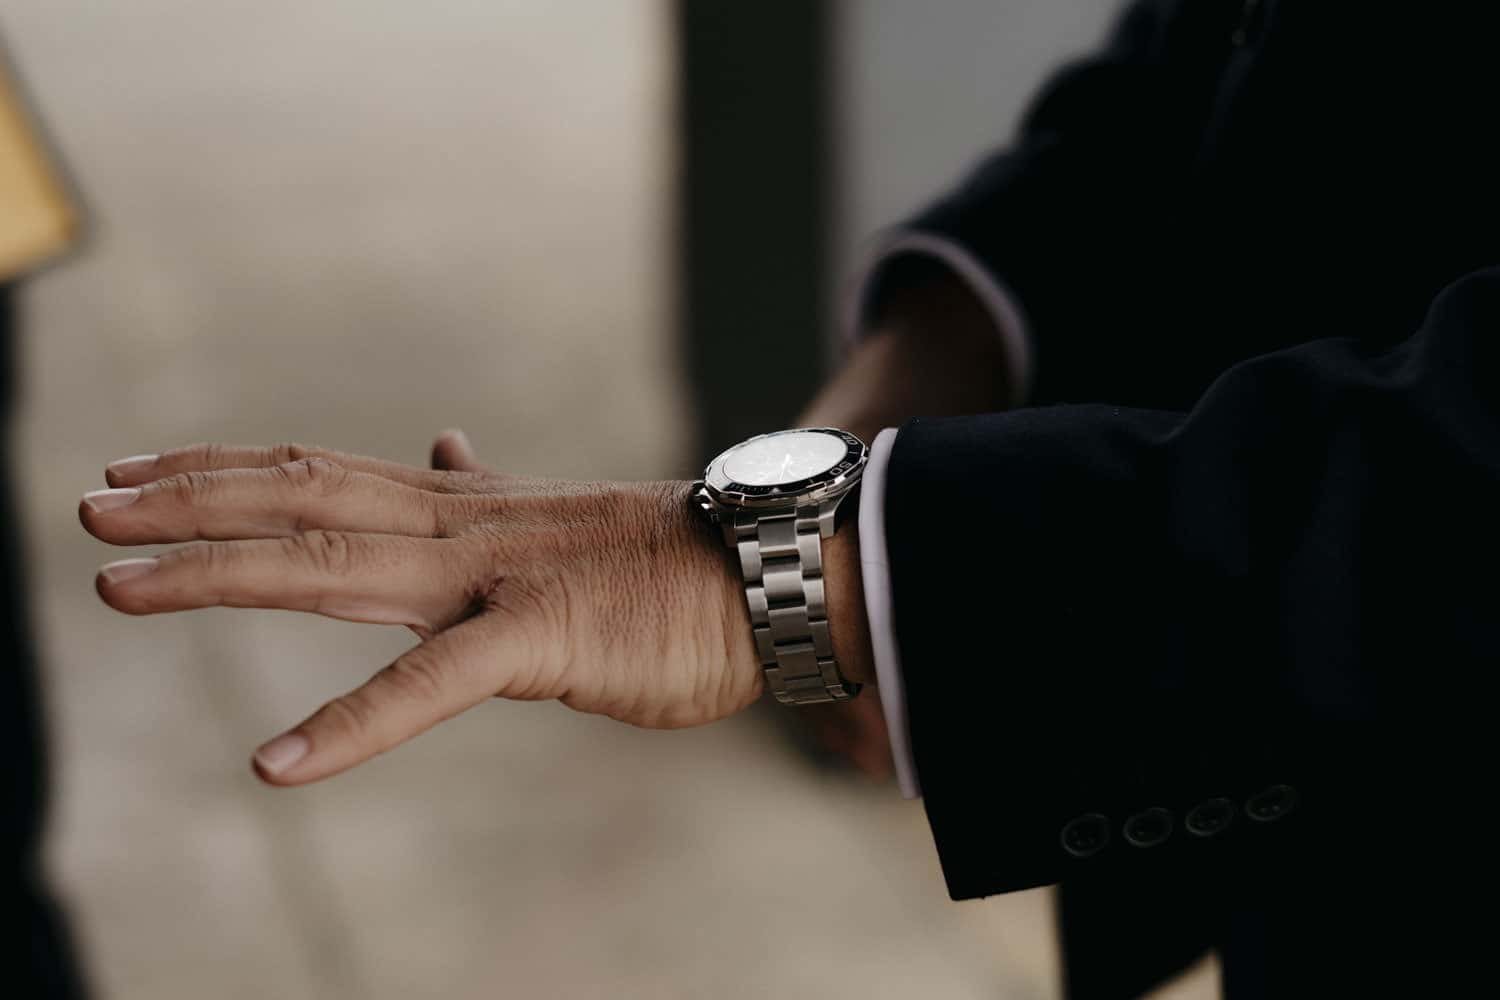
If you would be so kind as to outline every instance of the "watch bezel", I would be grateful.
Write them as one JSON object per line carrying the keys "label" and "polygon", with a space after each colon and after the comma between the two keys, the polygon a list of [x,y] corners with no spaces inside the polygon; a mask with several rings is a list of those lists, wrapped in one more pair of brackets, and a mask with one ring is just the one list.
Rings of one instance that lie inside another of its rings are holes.
{"label": "watch bezel", "polygon": [[[784,429],[750,437],[726,449],[711,461],[704,473],[704,483],[714,500],[728,506],[743,507],[767,507],[821,500],[844,493],[857,482],[863,470],[868,453],[867,446],[860,438],[842,429],[830,427],[801,427]],[[830,468],[816,475],[785,483],[761,485],[740,483],[725,475],[724,467],[730,454],[755,441],[791,433],[822,432],[842,439],[846,447],[845,455]]]}

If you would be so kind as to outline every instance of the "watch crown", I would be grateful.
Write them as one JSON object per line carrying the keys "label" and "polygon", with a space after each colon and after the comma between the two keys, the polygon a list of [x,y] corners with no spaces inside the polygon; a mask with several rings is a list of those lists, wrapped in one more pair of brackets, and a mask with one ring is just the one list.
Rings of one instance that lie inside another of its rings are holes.
{"label": "watch crown", "polygon": [[719,509],[712,499],[703,481],[694,481],[692,497],[694,503],[713,524],[719,524],[721,520]]}

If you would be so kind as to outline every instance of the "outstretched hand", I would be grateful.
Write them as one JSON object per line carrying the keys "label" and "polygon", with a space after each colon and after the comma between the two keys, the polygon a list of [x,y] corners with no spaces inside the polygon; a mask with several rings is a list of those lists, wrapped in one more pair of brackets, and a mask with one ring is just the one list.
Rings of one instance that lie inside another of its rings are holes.
{"label": "outstretched hand", "polygon": [[130,614],[146,614],[213,606],[299,609],[353,621],[408,625],[423,641],[356,689],[334,700],[254,754],[256,772],[273,785],[313,782],[352,767],[493,696],[529,700],[557,699],[575,709],[654,728],[703,724],[739,711],[757,699],[763,683],[737,573],[717,534],[691,509],[689,482],[586,483],[502,475],[479,466],[463,434],[449,431],[434,444],[432,470],[303,446],[249,447],[202,445],[114,462],[105,473],[110,488],[85,495],[78,510],[84,527],[102,540],[123,545],[193,542],[160,555],[111,563],[100,570],[96,586],[106,604]]}

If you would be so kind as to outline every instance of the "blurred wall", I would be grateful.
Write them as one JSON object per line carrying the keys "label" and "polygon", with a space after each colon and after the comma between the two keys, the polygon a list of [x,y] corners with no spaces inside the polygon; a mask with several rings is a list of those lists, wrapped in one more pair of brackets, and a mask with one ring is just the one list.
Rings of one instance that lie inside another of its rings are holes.
{"label": "blurred wall", "polygon": [[704,462],[735,441],[792,422],[821,383],[832,230],[831,164],[836,137],[831,96],[834,0],[767,0],[746,4],[676,0],[680,127],[679,230],[681,333],[690,371],[699,448]]}
{"label": "blurred wall", "polygon": [[1084,53],[1101,39],[1120,0],[948,0],[938,4],[883,0],[839,0],[835,82],[840,128],[838,183],[834,187],[840,230],[835,246],[837,272],[847,274],[857,260],[860,246],[873,231],[899,220],[958,178],[982,153],[1008,139],[1025,104],[1049,71],[1066,57]]}
{"label": "blurred wall", "polygon": [[38,396],[34,416],[71,450],[97,452],[247,429],[323,437],[356,448],[420,458],[435,424],[467,423],[481,443],[491,425],[526,420],[528,433],[508,435],[504,462],[540,470],[614,474],[670,468],[681,458],[681,396],[668,324],[671,128],[668,24],[658,5],[590,3],[567,15],[516,0],[445,0],[429,5],[339,0],[244,2],[11,0],[3,26],[94,211],[97,238],[91,253],[38,288],[30,303],[38,378],[108,369],[83,409]]}

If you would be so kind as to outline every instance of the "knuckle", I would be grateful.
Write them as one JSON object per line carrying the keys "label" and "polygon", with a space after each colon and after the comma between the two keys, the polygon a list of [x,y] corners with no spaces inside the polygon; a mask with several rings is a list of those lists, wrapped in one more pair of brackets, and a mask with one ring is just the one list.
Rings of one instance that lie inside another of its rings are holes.
{"label": "knuckle", "polygon": [[436,493],[458,495],[472,494],[482,489],[483,478],[475,473],[455,470],[435,470],[432,490]]}
{"label": "knuckle", "polygon": [[210,542],[188,547],[180,551],[186,561],[203,571],[204,575],[210,578],[221,577],[230,573],[242,562],[243,550],[241,546],[232,542],[215,543]]}
{"label": "knuckle", "polygon": [[155,487],[174,501],[183,505],[191,505],[207,501],[214,491],[217,480],[213,473],[205,471],[190,471],[175,474],[158,482]]}
{"label": "knuckle", "polygon": [[426,653],[423,647],[418,647],[390,664],[381,672],[383,681],[401,701],[432,703],[440,700],[444,688],[445,670],[440,660],[432,654]]}
{"label": "knuckle", "polygon": [[434,497],[429,494],[423,494],[421,502],[430,510],[433,522],[433,534],[437,537],[454,537],[468,533],[475,525],[483,521],[491,509],[485,498],[477,495],[447,495]]}
{"label": "knuckle", "polygon": [[195,585],[202,589],[217,589],[224,578],[233,574],[241,551],[233,542],[205,542],[185,546],[162,553],[159,557],[159,571],[168,570],[183,574],[187,578],[197,581]]}
{"label": "knuckle", "polygon": [[292,558],[302,560],[314,570],[327,575],[340,575],[348,572],[352,567],[354,542],[346,532],[317,529],[289,538],[283,542]]}
{"label": "knuckle", "polygon": [[168,449],[161,454],[159,468],[165,469],[186,467],[191,468],[214,469],[228,465],[225,446],[211,442],[195,442],[182,446]]}
{"label": "knuckle", "polygon": [[313,448],[294,442],[277,443],[269,448],[269,454],[272,465],[282,465],[295,462],[315,456],[316,452]]}
{"label": "knuckle", "polygon": [[164,558],[210,573],[224,569],[230,558],[227,545],[222,544],[206,543],[207,544],[191,545],[170,553]]}
{"label": "knuckle", "polygon": [[502,612],[511,623],[512,627],[529,634],[537,644],[550,647],[557,637],[565,638],[573,634],[570,625],[574,615],[567,589],[548,580],[507,577],[492,588],[485,602],[491,610]]}
{"label": "knuckle", "polygon": [[196,455],[204,468],[218,468],[225,461],[225,450],[222,445],[215,443],[202,443],[189,446],[183,449],[184,456],[190,458]]}
{"label": "knuckle", "polygon": [[360,691],[354,691],[334,699],[319,709],[310,722],[321,730],[330,731],[336,738],[359,743],[368,741],[374,733],[376,713],[373,705]]}
{"label": "knuckle", "polygon": [[337,492],[346,485],[349,473],[347,469],[324,457],[311,456],[275,465],[274,470],[293,488],[325,496]]}
{"label": "knuckle", "polygon": [[511,672],[504,684],[504,697],[524,700],[559,698],[568,704],[570,671],[580,660],[575,644],[578,638],[568,625],[575,618],[569,597],[549,572],[543,571],[536,575],[512,576],[495,581],[483,598],[484,608],[503,622],[517,649],[525,652],[518,657],[522,668]]}

